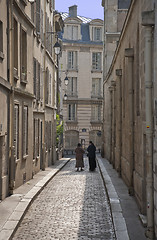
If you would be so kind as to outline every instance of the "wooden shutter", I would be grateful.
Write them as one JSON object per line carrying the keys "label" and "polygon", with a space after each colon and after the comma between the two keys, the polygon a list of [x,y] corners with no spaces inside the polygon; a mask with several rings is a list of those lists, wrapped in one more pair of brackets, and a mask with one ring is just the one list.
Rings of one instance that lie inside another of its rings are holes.
{"label": "wooden shutter", "polygon": [[40,16],[41,12],[40,14],[41,7],[40,4],[40,0],[36,0],[36,29],[37,33],[41,34],[40,33]]}
{"label": "wooden shutter", "polygon": [[33,58],[33,80],[34,92],[35,97],[36,95],[36,60],[37,59]]}

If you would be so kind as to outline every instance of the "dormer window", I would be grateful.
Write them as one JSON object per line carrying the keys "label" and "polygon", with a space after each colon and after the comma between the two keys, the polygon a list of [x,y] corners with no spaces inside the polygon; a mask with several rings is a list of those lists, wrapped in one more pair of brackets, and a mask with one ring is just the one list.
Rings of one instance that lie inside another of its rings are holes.
{"label": "dormer window", "polygon": [[78,40],[78,26],[70,25],[68,25],[67,28],[67,39],[72,40]]}
{"label": "dormer window", "polygon": [[102,41],[102,28],[100,27],[93,27],[93,41]]}

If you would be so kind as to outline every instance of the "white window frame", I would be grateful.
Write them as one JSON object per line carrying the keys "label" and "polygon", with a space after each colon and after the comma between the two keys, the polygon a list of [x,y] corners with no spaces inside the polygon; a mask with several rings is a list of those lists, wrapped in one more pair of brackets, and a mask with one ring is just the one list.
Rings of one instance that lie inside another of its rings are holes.
{"label": "white window frame", "polygon": [[77,54],[78,56],[77,51],[68,51],[68,69],[71,70],[77,70]]}
{"label": "white window frame", "polygon": [[93,52],[92,55],[92,70],[97,71],[101,71],[102,65],[101,60],[102,62],[102,53],[100,52]]}
{"label": "white window frame", "polygon": [[101,105],[95,105],[95,104],[91,106],[91,119],[92,123],[94,121],[101,121]]}
{"label": "white window frame", "polygon": [[97,97],[100,97],[101,95],[101,78],[92,78],[92,96],[95,97],[93,96]]}
{"label": "white window frame", "polygon": [[68,107],[68,121],[76,121],[76,104],[69,104]]}
{"label": "white window frame", "polygon": [[77,96],[77,77],[69,77],[69,82],[67,88],[68,86],[68,93],[67,91],[68,95],[69,96]]}

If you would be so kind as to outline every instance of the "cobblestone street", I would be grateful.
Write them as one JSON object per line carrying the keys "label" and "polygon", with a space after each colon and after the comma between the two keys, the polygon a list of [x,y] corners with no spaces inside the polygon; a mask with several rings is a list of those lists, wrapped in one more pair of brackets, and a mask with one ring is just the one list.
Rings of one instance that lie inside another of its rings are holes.
{"label": "cobblestone street", "polygon": [[29,209],[19,227],[13,239],[18,240],[29,239],[27,240],[40,239],[45,239],[49,240],[56,239],[60,240],[64,239],[69,240],[75,239],[84,240],[92,240],[97,239],[102,240],[110,240],[115,239],[115,235],[111,218],[110,208],[108,202],[104,186],[98,169],[94,172],[88,172],[88,162],[85,158],[85,171],[79,172],[75,172],[75,160],[71,160],[48,184],[35,200]]}

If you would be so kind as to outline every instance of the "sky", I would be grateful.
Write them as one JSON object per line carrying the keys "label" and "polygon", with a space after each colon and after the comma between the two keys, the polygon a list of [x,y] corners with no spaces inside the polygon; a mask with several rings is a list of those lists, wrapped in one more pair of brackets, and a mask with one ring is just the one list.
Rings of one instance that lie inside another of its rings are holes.
{"label": "sky", "polygon": [[55,0],[55,9],[59,12],[69,12],[69,7],[75,5],[77,5],[78,6],[77,11],[79,16],[81,16],[94,19],[99,18],[103,20],[103,7],[101,5],[102,0]]}

